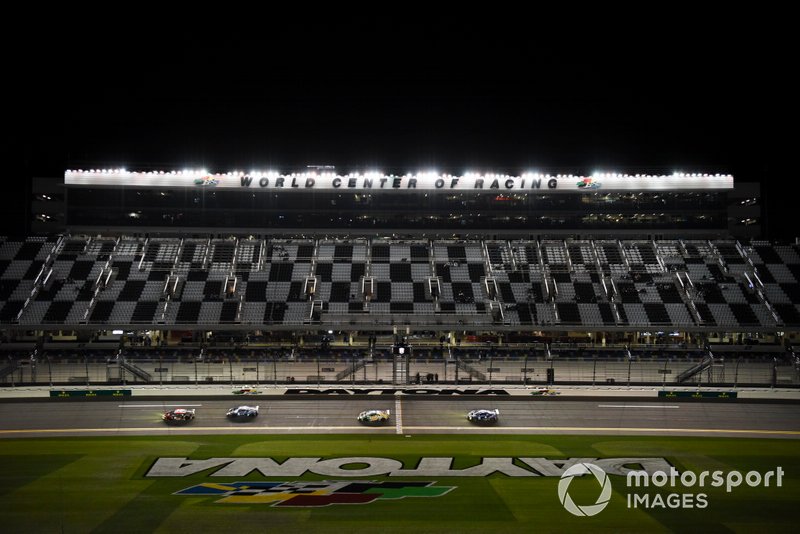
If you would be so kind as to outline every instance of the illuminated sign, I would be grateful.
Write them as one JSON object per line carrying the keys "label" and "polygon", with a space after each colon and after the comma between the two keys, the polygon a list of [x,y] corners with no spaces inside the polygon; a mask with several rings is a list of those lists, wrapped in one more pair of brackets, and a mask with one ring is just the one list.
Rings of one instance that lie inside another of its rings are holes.
{"label": "illuminated sign", "polygon": [[106,186],[160,188],[192,188],[204,191],[228,190],[269,191],[294,191],[307,190],[368,192],[409,190],[428,191],[468,191],[492,193],[507,192],[532,193],[559,193],[706,190],[733,190],[733,176],[714,174],[628,175],[609,173],[601,173],[585,176],[526,173],[519,176],[469,173],[459,176],[447,174],[425,173],[398,175],[387,175],[373,172],[339,175],[332,172],[312,172],[285,174],[274,172],[236,172],[214,174],[203,171],[141,172],[108,169],[104,170],[69,170],[65,172],[65,184],[69,186]]}

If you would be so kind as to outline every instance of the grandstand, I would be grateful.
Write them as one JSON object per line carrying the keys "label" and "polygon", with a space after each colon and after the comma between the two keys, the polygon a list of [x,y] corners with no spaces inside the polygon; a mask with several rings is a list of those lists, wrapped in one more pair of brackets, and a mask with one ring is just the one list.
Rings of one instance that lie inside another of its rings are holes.
{"label": "grandstand", "polygon": [[[389,383],[696,383],[800,384],[800,362],[791,348],[800,327],[800,247],[763,241],[740,243],[706,221],[691,227],[681,214],[718,212],[733,178],[721,176],[506,176],[278,174],[228,175],[67,171],[66,175],[67,229],[54,237],[0,238],[0,325],[5,363],[0,376],[3,385],[22,383],[218,382]],[[583,203],[595,212],[601,196],[607,213],[619,211],[617,236],[608,235],[608,222],[576,232],[588,218],[577,210]],[[329,216],[328,207],[314,220],[315,208],[347,196],[335,209],[347,222],[305,233],[301,227]],[[266,199],[260,227],[241,228],[262,198]],[[665,212],[658,223],[639,212],[656,201]],[[407,221],[426,219],[428,227],[424,233]],[[498,217],[507,219],[507,228],[495,228]],[[544,223],[533,227],[533,208]],[[386,221],[389,227],[375,232],[376,221]],[[385,191],[373,189],[383,180],[391,186]],[[563,228],[553,229],[553,217],[563,220]],[[294,222],[271,226],[281,216]],[[455,202],[463,209],[446,217]],[[452,223],[470,230],[452,233]],[[353,189],[344,196],[336,187]]]}

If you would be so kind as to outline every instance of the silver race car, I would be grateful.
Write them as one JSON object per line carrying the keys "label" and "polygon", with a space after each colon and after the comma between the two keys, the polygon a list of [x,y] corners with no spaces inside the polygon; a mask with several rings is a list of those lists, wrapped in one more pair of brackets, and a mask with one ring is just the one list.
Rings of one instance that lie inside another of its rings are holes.
{"label": "silver race car", "polygon": [[477,424],[490,425],[497,423],[499,419],[499,410],[497,409],[491,410],[483,409],[471,410],[466,416],[469,421]]}

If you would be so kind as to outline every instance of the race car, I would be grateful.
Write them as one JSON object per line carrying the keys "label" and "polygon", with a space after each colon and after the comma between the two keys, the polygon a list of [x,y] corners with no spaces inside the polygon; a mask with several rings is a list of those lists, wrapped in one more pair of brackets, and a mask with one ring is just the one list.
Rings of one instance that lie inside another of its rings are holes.
{"label": "race car", "polygon": [[227,417],[232,418],[254,418],[258,416],[259,410],[259,406],[240,406],[238,407],[229,409],[226,414]]}
{"label": "race car", "polygon": [[195,417],[195,409],[187,409],[179,408],[164,413],[162,416],[162,419],[167,422],[187,422],[193,420]]}
{"label": "race car", "polygon": [[258,394],[262,392],[255,387],[246,385],[233,391],[233,394],[238,395],[247,395]]}
{"label": "race car", "polygon": [[552,389],[548,388],[533,388],[530,392],[531,395],[538,396],[549,396],[558,395],[558,392]]}
{"label": "race car", "polygon": [[478,424],[484,424],[489,425],[497,423],[499,419],[499,410],[497,409],[492,410],[480,409],[470,411],[467,415],[467,419],[471,422]]}
{"label": "race car", "polygon": [[390,410],[367,410],[360,413],[357,418],[358,422],[365,424],[380,424],[388,421],[390,416]]}

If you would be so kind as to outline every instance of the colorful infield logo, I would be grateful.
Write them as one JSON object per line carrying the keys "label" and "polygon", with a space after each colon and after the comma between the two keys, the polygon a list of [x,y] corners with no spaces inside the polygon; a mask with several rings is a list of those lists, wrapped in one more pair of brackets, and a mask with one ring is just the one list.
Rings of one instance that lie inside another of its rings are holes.
{"label": "colorful infield logo", "polygon": [[194,179],[194,184],[197,186],[205,186],[209,187],[218,185],[220,180],[209,175],[207,175],[202,177]]}
{"label": "colorful infield logo", "polygon": [[589,177],[590,178],[585,178],[580,181],[576,184],[579,189],[598,189],[602,186],[601,182],[596,182],[593,178]]}
{"label": "colorful infield logo", "polygon": [[451,491],[456,486],[433,486],[433,481],[396,482],[366,481],[326,481],[260,482],[215,483],[206,483],[197,485],[178,491],[174,495],[211,496],[221,497],[216,503],[253,504],[266,504],[283,507],[319,507],[337,504],[367,504],[378,500],[401,499],[407,497],[439,497]]}

